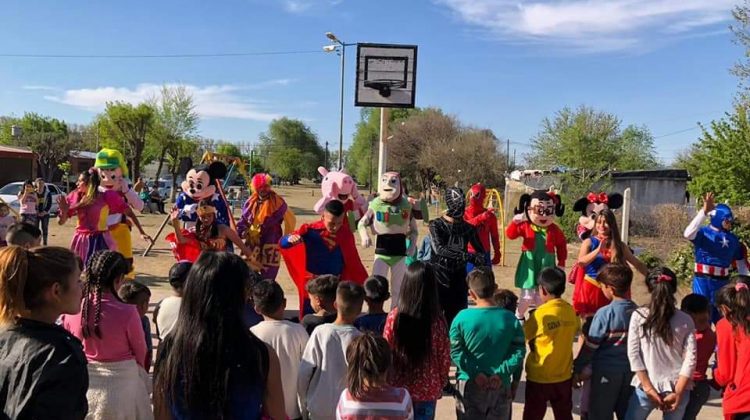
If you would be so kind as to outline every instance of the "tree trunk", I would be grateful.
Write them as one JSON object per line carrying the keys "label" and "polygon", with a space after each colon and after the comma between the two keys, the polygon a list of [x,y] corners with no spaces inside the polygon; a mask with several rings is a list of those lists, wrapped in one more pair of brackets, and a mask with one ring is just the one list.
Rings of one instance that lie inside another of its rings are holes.
{"label": "tree trunk", "polygon": [[[174,203],[177,192],[177,175],[179,171],[179,164],[175,164],[171,172],[172,178],[171,180],[172,186],[170,194],[170,202]],[[178,161],[179,163],[179,158]]]}
{"label": "tree trunk", "polygon": [[168,147],[166,144],[162,147],[161,155],[160,156],[158,165],[155,177],[156,181],[158,182],[161,172],[163,168],[163,165],[167,151]]}
{"label": "tree trunk", "polygon": [[139,143],[141,144],[134,145],[134,153],[132,173],[133,173],[133,179],[137,179],[140,175],[140,165],[143,149],[143,143]]}

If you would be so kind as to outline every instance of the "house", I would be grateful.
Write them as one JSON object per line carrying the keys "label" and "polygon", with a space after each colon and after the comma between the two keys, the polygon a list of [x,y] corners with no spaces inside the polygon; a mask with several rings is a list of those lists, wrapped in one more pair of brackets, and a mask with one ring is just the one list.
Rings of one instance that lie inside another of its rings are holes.
{"label": "house", "polygon": [[34,179],[37,168],[35,155],[30,149],[0,145],[0,168],[3,168],[0,172],[0,187],[11,182],[23,181],[29,179]]}
{"label": "house", "polygon": [[[70,172],[68,176],[67,182],[74,185],[80,173],[86,171],[94,165],[96,157],[96,152],[72,150],[69,155],[69,161],[71,165]],[[55,171],[55,175],[53,177],[53,182],[59,182],[64,183],[63,174],[59,171]]]}
{"label": "house", "polygon": [[611,176],[612,186],[611,191],[623,193],[627,188],[631,188],[631,208],[645,210],[661,204],[688,204],[689,198],[687,187],[690,177],[687,171],[683,169],[659,169],[655,170],[641,170],[613,172]]}

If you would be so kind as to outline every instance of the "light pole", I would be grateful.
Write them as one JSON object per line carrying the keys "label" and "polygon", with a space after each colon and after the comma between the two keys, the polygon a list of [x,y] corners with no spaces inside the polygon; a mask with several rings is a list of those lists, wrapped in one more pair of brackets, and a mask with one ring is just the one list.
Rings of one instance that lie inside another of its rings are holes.
{"label": "light pole", "polygon": [[339,52],[341,59],[341,67],[340,71],[341,75],[340,92],[340,113],[339,136],[339,147],[338,168],[339,170],[343,169],[343,140],[344,96],[345,66],[345,56],[346,46],[356,45],[352,43],[346,43],[340,40],[331,32],[327,32],[325,36],[335,44],[329,45],[323,47],[324,51],[329,52]]}

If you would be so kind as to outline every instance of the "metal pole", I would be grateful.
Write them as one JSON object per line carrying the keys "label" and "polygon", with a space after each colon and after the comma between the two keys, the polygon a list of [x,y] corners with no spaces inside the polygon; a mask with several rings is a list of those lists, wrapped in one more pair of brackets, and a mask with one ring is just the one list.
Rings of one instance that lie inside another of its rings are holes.
{"label": "metal pole", "polygon": [[344,92],[345,70],[345,54],[346,44],[340,41],[341,49],[341,69],[340,71],[341,75],[340,98],[340,116],[339,139],[339,148],[338,169],[341,170],[343,169],[343,133],[344,111]]}
{"label": "metal pole", "polygon": [[374,158],[373,154],[374,150],[374,144],[373,146],[374,141],[371,139],[370,143],[369,174],[369,183],[368,181],[369,189],[369,194],[371,195],[373,191],[372,174],[373,176],[373,162]]}
{"label": "metal pole", "polygon": [[627,245],[629,237],[630,208],[632,199],[631,196],[631,188],[624,189],[623,212],[622,217],[621,238],[622,242]]}
{"label": "metal pole", "polygon": [[[380,131],[379,150],[378,173],[378,182],[380,183],[382,178],[383,173],[386,171],[387,163],[387,144],[388,132],[389,110],[388,108],[380,108]],[[380,189],[380,184],[379,185],[378,191]]]}

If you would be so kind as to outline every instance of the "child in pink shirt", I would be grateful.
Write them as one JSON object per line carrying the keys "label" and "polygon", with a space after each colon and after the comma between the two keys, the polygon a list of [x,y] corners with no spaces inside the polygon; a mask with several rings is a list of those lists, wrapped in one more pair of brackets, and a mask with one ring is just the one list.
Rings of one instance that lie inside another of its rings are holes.
{"label": "child in pink shirt", "polygon": [[99,251],[92,255],[86,267],[86,274],[81,312],[75,315],[65,315],[62,320],[63,327],[82,341],[88,363],[89,387],[87,394],[89,402],[89,414],[96,418],[130,418],[135,419],[150,418],[150,401],[148,393],[148,377],[144,367],[147,351],[144,333],[137,308],[121,301],[116,292],[130,268],[122,254],[112,251]]}

